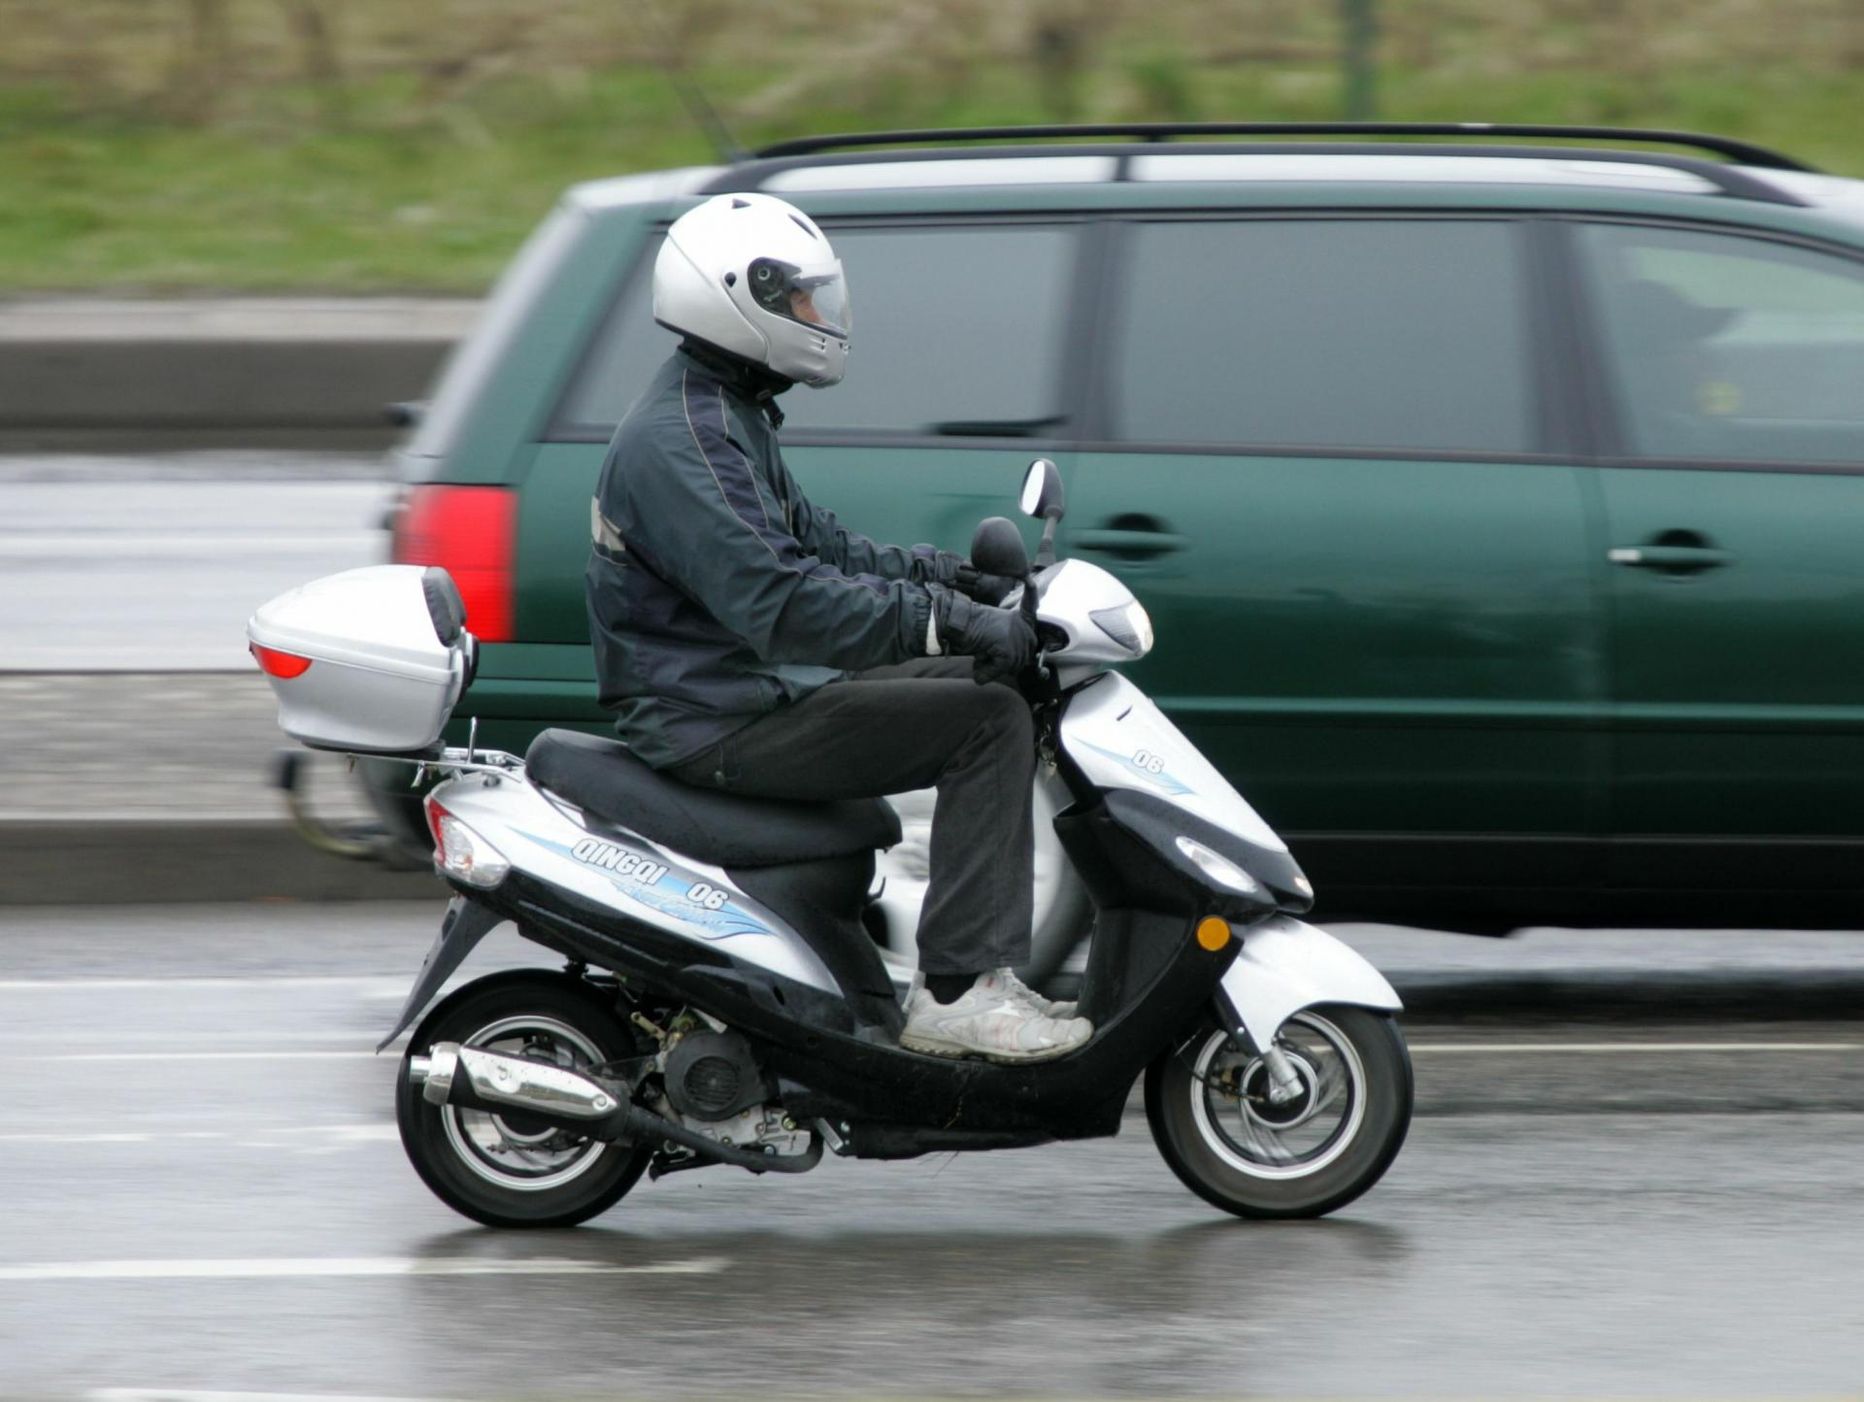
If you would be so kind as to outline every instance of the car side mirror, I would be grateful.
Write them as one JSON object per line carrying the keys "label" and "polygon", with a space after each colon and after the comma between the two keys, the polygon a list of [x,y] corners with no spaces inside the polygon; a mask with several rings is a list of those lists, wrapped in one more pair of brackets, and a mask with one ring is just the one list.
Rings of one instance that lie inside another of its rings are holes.
{"label": "car side mirror", "polygon": [[1017,580],[1025,580],[1030,572],[1029,560],[1021,535],[1014,523],[1003,517],[993,517],[980,522],[972,541],[970,555],[972,565],[981,572]]}
{"label": "car side mirror", "polygon": [[1041,458],[1031,462],[1022,490],[1020,505],[1023,512],[1032,517],[1050,520],[1060,520],[1065,511],[1065,497],[1060,473],[1052,460]]}

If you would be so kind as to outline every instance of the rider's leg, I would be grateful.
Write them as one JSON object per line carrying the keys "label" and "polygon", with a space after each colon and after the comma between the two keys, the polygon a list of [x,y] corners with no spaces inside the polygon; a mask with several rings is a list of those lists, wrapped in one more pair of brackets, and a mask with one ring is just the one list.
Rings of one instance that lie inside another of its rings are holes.
{"label": "rider's leg", "polygon": [[1000,685],[977,686],[970,678],[970,658],[938,658],[878,669],[827,686],[757,721],[672,771],[680,780],[749,795],[814,800],[879,796],[934,786],[938,791],[931,839],[930,880],[920,926],[920,966],[926,974],[972,974],[1028,959],[1032,912],[1034,747],[1029,709],[1016,690]]}
{"label": "rider's leg", "polygon": [[[939,790],[932,831],[930,879],[919,932],[921,969],[929,976],[954,976],[962,991],[993,971],[1028,959],[1032,910],[1034,745],[1028,706],[1011,687],[974,684],[968,658],[941,658],[878,669],[829,685],[755,722],[671,772],[685,781],[756,796],[821,799],[879,796],[930,786]],[[1077,1043],[1072,1023],[1019,1029],[1002,1046],[1002,997],[973,1012],[994,1028],[991,1044],[958,1048],[1020,1058],[1055,1053]]]}

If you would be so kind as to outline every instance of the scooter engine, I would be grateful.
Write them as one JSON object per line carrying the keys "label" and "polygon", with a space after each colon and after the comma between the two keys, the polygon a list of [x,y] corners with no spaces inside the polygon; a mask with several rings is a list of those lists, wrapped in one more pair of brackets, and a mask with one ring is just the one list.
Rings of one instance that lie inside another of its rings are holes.
{"label": "scooter engine", "polygon": [[665,1054],[663,1076],[668,1100],[684,1119],[706,1122],[724,1121],[767,1099],[768,1090],[749,1043],[739,1032],[707,1030],[680,1037]]}
{"label": "scooter engine", "polygon": [[[808,1132],[769,1101],[773,1093],[745,1036],[729,1029],[710,1027],[673,1036],[657,1061],[664,1087],[663,1109],[691,1129],[727,1145],[745,1147],[760,1146],[783,1156],[805,1152],[810,1144]],[[679,1166],[700,1166],[697,1162]]]}

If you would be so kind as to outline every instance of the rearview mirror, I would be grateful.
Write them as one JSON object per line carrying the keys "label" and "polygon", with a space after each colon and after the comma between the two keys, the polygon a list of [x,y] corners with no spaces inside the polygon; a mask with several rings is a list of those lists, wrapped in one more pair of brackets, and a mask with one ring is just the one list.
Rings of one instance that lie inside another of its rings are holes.
{"label": "rearview mirror", "polygon": [[1041,458],[1032,462],[1027,473],[1020,500],[1021,510],[1028,516],[1058,521],[1064,513],[1064,493],[1060,473],[1052,460]]}
{"label": "rearview mirror", "polygon": [[1026,580],[1030,571],[1028,556],[1021,536],[1015,524],[1003,517],[993,517],[980,522],[972,541],[970,555],[972,565],[981,572],[1017,580]]}

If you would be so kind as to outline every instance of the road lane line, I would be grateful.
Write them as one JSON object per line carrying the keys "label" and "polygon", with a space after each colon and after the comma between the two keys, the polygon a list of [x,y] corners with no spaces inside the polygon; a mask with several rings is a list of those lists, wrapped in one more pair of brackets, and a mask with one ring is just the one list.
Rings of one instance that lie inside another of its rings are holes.
{"label": "road lane line", "polygon": [[48,991],[171,990],[191,988],[236,990],[253,988],[358,987],[372,990],[391,986],[405,992],[410,977],[381,974],[372,976],[348,975],[325,975],[120,977],[0,980],[0,993],[20,993],[35,994]]}
{"label": "road lane line", "polygon": [[1408,1045],[1413,1054],[1515,1055],[1520,1054],[1611,1054],[1615,1055],[1760,1052],[1775,1053],[1832,1053],[1864,1050],[1864,1043],[1845,1041],[1804,1042],[1682,1042],[1629,1041],[1625,1042],[1531,1042],[1509,1043],[1453,1042],[1415,1042]]}
{"label": "road lane line", "polygon": [[[359,1059],[378,1059],[378,1053],[365,1050],[284,1051],[262,1050],[212,1052],[177,1052],[152,1049],[145,1051],[82,1053],[13,1054],[0,1053],[0,1064],[107,1063],[152,1063],[218,1061],[293,1061]],[[383,1059],[393,1061],[392,1054]]]}
{"label": "road lane line", "polygon": [[448,1402],[448,1399],[369,1396],[346,1394],[309,1394],[238,1392],[184,1389],[107,1388],[93,1390],[85,1394],[86,1402]]}
{"label": "road lane line", "polygon": [[151,1132],[125,1133],[112,1133],[104,1132],[82,1133],[31,1132],[27,1133],[0,1133],[0,1143],[21,1144],[106,1144],[145,1143],[162,1136]]}
{"label": "road lane line", "polygon": [[292,1258],[117,1260],[35,1263],[0,1267],[0,1283],[61,1281],[449,1276],[624,1275],[708,1275],[723,1272],[729,1263],[721,1257],[627,1265],[559,1258],[409,1257],[359,1257],[355,1258]]}
{"label": "road lane line", "polygon": [[[1411,1042],[1408,1049],[1415,1055],[1513,1056],[1518,1055],[1611,1055],[1628,1056],[1688,1054],[1837,1054],[1864,1051],[1864,1042],[1842,1041],[1655,1042],[1651,1041],[1593,1042]],[[0,1065],[97,1064],[208,1062],[265,1062],[369,1060],[395,1061],[394,1055],[365,1050],[299,1050],[253,1049],[214,1051],[174,1051],[153,1047],[109,1052],[21,1054],[0,1052]]]}
{"label": "road lane line", "polygon": [[93,1390],[85,1394],[86,1402],[448,1402],[448,1399],[369,1396],[346,1394],[309,1394],[236,1392],[184,1389],[107,1388]]}
{"label": "road lane line", "polygon": [[271,1125],[243,1125],[221,1130],[169,1130],[158,1126],[120,1132],[83,1131],[74,1129],[0,1132],[0,1144],[84,1145],[165,1143],[175,1141],[234,1141],[241,1147],[275,1147],[280,1140],[324,1140],[337,1147],[399,1140],[398,1126],[390,1122],[303,1126],[286,1123]]}

